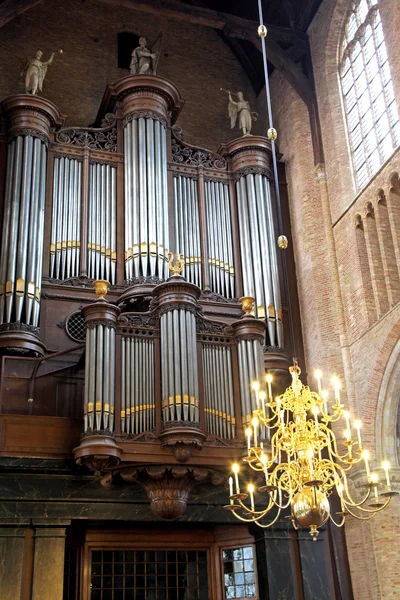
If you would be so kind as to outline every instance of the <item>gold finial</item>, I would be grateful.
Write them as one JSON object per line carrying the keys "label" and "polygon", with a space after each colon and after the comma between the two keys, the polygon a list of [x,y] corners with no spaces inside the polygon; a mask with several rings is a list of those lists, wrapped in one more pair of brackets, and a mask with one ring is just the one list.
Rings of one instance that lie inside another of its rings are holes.
{"label": "gold finial", "polygon": [[267,27],[266,29],[265,25],[261,24],[258,28],[257,32],[260,37],[266,37],[267,35]]}
{"label": "gold finial", "polygon": [[174,253],[168,252],[167,256],[169,260],[168,261],[168,267],[170,271],[171,271],[173,276],[179,276],[183,271],[185,263],[184,255],[181,252],[177,255],[172,254]]}
{"label": "gold finial", "polygon": [[241,307],[246,316],[253,314],[254,314],[254,307],[255,299],[252,297],[248,296],[244,296],[239,299],[240,303],[241,303]]}
{"label": "gold finial", "polygon": [[110,284],[108,281],[102,280],[97,280],[93,282],[93,286],[96,294],[98,298],[98,300],[103,300],[108,291]]}
{"label": "gold finial", "polygon": [[277,130],[274,128],[269,128],[267,132],[267,136],[269,140],[276,140],[277,138]]}
{"label": "gold finial", "polygon": [[288,240],[286,236],[285,235],[281,235],[280,237],[279,235],[277,242],[280,249],[286,249],[288,246]]}

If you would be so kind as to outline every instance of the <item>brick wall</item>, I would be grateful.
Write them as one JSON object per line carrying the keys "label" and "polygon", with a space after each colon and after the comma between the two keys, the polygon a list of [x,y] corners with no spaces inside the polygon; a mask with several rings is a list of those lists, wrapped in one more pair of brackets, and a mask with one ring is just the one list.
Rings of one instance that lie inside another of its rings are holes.
{"label": "brick wall", "polygon": [[[56,0],[46,0],[14,19],[0,30],[0,44],[2,51],[0,66],[0,98],[24,92],[23,80],[20,76],[21,68],[19,59],[31,58],[39,48],[44,52],[44,60],[48,59],[51,52],[63,49],[64,55],[57,55],[48,70],[44,86],[43,95],[53,101],[68,118],[68,125],[89,126],[95,119],[106,85],[129,74],[128,70],[118,69],[117,52],[117,33],[127,30],[154,39],[163,31],[163,45],[157,73],[175,82],[186,102],[178,123],[183,128],[188,142],[214,149],[240,133],[231,131],[227,107],[227,95],[219,91],[221,87],[235,91],[242,90],[255,109],[255,95],[246,74],[232,52],[215,30],[144,14],[139,12],[102,4],[93,0],[60,2]],[[255,134],[261,125],[255,123]]]}
{"label": "brick wall", "polygon": [[[294,247],[298,273],[300,302],[308,374],[318,366],[331,373],[335,371],[344,378],[352,411],[359,414],[363,421],[363,435],[375,461],[375,438],[385,434],[381,416],[385,409],[392,411],[394,420],[397,400],[385,399],[387,381],[383,379],[391,356],[400,336],[400,306],[398,302],[399,266],[400,196],[396,187],[396,173],[400,173],[400,150],[396,152],[361,193],[356,193],[342,109],[337,66],[338,48],[343,24],[349,4],[348,0],[325,0],[310,27],[309,32],[325,155],[326,188],[318,189],[315,178],[308,114],[304,104],[278,72],[271,77],[274,118],[278,131],[279,149],[283,154],[287,169]],[[359,600],[400,598],[400,581],[398,575],[400,547],[397,541],[400,531],[400,502],[395,502],[374,520],[365,524],[349,519],[346,526],[347,540],[355,598]],[[379,0],[380,8],[396,97],[400,99],[400,62],[399,43],[400,13],[397,0]],[[335,301],[334,270],[339,276],[339,302]],[[333,245],[329,241],[326,226],[333,228]],[[378,438],[378,447],[386,445]],[[400,372],[399,363],[392,370]],[[365,244],[364,258],[361,245]],[[370,280],[368,285],[365,266]]]}

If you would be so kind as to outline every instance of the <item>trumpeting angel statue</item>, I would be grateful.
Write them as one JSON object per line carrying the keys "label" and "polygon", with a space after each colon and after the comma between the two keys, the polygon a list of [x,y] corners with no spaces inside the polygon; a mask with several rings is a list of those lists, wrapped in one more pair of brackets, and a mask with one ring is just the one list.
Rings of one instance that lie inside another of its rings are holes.
{"label": "trumpeting angel statue", "polygon": [[223,91],[227,92],[229,98],[228,111],[231,122],[231,128],[234,128],[238,118],[238,125],[244,136],[251,135],[252,122],[257,120],[258,115],[255,111],[251,111],[249,102],[243,99],[243,92],[239,91],[238,93],[233,95],[237,97],[237,101],[233,100],[231,91],[220,88]]}

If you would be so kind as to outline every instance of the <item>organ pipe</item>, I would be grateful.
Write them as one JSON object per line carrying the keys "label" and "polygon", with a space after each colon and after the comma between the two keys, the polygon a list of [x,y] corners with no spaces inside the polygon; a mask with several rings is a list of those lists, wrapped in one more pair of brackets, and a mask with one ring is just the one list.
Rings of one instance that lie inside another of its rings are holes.
{"label": "organ pipe", "polygon": [[151,339],[122,336],[121,386],[121,432],[135,435],[155,429],[154,378],[154,343]]}
{"label": "organ pipe", "polygon": [[231,350],[229,346],[207,344],[203,344],[203,369],[204,391],[204,400],[207,430],[209,433],[225,439],[233,439],[235,436],[235,417],[233,405],[233,386],[231,356]]}
{"label": "organ pipe", "polygon": [[85,371],[84,410],[84,419],[85,431],[113,433],[114,429],[115,389],[115,332],[117,317],[120,309],[102,299],[94,303],[86,306],[83,310],[85,317],[87,334],[86,339]]}
{"label": "organ pipe", "polygon": [[91,163],[89,171],[90,184],[89,191],[88,232],[88,276],[96,280],[104,279],[115,285],[116,269],[116,205],[117,201],[116,192],[116,167],[107,164]]}
{"label": "organ pipe", "polygon": [[138,277],[157,277],[163,280],[167,275],[167,256],[169,244],[168,205],[167,172],[166,133],[165,125],[156,118],[146,118],[133,114],[124,126],[125,220],[125,276],[128,281]]}
{"label": "organ pipe", "polygon": [[176,234],[176,248],[185,256],[185,278],[201,288],[201,259],[198,193],[196,181],[191,178],[180,176],[173,177],[174,189],[174,207]]}
{"label": "organ pipe", "polygon": [[283,347],[283,337],[282,314],[276,247],[269,181],[265,175],[254,173],[250,173],[240,177],[236,185],[240,238],[240,246],[243,276],[243,292],[245,296],[255,297],[255,314],[262,319],[266,319],[269,341],[269,345]]}
{"label": "organ pipe", "polygon": [[211,290],[228,298],[234,297],[234,287],[235,285],[234,274],[232,238],[232,228],[229,197],[229,189],[228,184],[212,181],[205,181],[205,190],[206,222],[208,235],[207,239],[208,249],[208,256]]}
{"label": "organ pipe", "polygon": [[82,161],[75,159],[70,159],[66,157],[56,157],[54,161],[53,188],[53,196],[50,253],[50,277],[61,280],[79,276],[80,268],[80,229],[81,207],[82,175]]}
{"label": "organ pipe", "polygon": [[9,143],[7,155],[6,181],[0,271],[0,323],[24,323],[35,327],[38,325],[41,284],[41,267],[43,252],[43,242],[47,151],[46,144],[38,137],[31,135],[18,135]]}

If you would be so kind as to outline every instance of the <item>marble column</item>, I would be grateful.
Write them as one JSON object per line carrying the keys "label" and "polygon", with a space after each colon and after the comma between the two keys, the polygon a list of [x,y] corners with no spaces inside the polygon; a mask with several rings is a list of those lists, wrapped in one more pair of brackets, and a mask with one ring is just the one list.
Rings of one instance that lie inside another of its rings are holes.
{"label": "marble column", "polygon": [[0,523],[0,596],[2,600],[16,600],[20,598],[23,572],[25,533],[25,529],[29,524],[29,520],[24,521]]}
{"label": "marble column", "polygon": [[54,520],[40,519],[33,522],[35,529],[34,562],[33,573],[32,600],[62,600],[63,594],[64,558],[65,547],[66,527],[70,524],[70,520]]}

